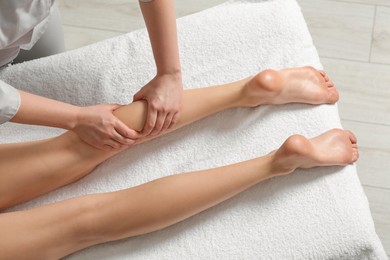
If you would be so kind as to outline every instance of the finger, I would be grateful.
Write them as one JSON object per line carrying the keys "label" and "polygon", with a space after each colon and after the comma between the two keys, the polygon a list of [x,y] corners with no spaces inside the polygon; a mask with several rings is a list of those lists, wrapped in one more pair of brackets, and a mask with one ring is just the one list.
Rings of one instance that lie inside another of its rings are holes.
{"label": "finger", "polygon": [[116,141],[116,142],[121,144],[122,145],[130,145],[134,143],[134,140],[127,138],[124,137],[117,132],[114,132],[112,136],[112,140]]}
{"label": "finger", "polygon": [[105,145],[106,148],[104,149],[109,152],[115,151],[119,152],[125,150],[129,148],[129,145],[119,145],[119,147],[117,148],[113,148],[113,147],[109,145]]}
{"label": "finger", "polygon": [[100,144],[101,143],[97,144],[89,144],[96,148],[100,150],[106,151],[108,152],[112,150],[112,147],[104,144]]}
{"label": "finger", "polygon": [[86,137],[83,135],[79,135],[82,141],[89,145],[90,145],[100,150],[104,150],[107,151],[111,150],[103,143],[103,141],[99,135],[94,132],[92,132]]}
{"label": "finger", "polygon": [[135,140],[141,138],[142,136],[138,131],[131,129],[127,132],[127,136],[130,140],[131,139]]}
{"label": "finger", "polygon": [[178,111],[177,114],[176,112],[172,119],[171,123],[168,129],[172,129],[170,128],[174,127],[177,122],[179,118],[179,114],[180,115]]}
{"label": "finger", "polygon": [[157,112],[156,124],[155,124],[153,129],[151,133],[149,134],[152,135],[156,135],[160,132],[162,127],[163,127],[165,118],[166,117],[166,113],[165,115],[160,112]]}
{"label": "finger", "polygon": [[167,114],[166,113],[158,112],[155,126],[152,132],[151,131],[151,135],[156,135],[160,133],[166,119]]}
{"label": "finger", "polygon": [[123,137],[127,139],[136,139],[141,137],[141,135],[136,131],[132,129],[131,129],[124,123],[120,120],[117,120],[115,123],[115,128],[116,132],[117,132]]}
{"label": "finger", "polygon": [[111,147],[113,148],[111,149],[115,149],[115,150],[120,148],[122,145],[116,141],[112,139],[111,139],[107,141],[106,140],[105,144]]}
{"label": "finger", "polygon": [[109,152],[114,150],[114,148],[108,145],[104,145],[100,146],[103,147],[101,149],[105,151]]}
{"label": "finger", "polygon": [[157,115],[157,111],[153,109],[149,106],[147,118],[144,128],[141,134],[144,136],[146,136],[150,134],[154,128],[156,123]]}
{"label": "finger", "polygon": [[121,107],[123,105],[117,104],[109,104],[107,105],[109,110],[112,111],[113,111]]}
{"label": "finger", "polygon": [[142,88],[140,91],[136,93],[133,97],[133,101],[136,101],[144,98],[144,93],[143,95]]}
{"label": "finger", "polygon": [[166,116],[164,124],[161,130],[161,132],[162,132],[166,131],[171,124],[173,118],[175,114],[176,113],[170,113]]}

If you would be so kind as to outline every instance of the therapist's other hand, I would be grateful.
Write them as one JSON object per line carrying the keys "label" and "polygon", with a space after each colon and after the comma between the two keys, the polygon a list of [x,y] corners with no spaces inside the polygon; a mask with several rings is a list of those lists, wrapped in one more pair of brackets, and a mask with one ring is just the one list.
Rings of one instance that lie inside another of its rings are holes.
{"label": "therapist's other hand", "polygon": [[102,150],[109,151],[124,148],[124,146],[129,146],[133,145],[136,139],[140,137],[139,133],[127,127],[123,122],[113,115],[113,111],[122,106],[121,105],[113,104],[103,104],[92,106],[80,108],[76,117],[76,121],[74,126],[71,130],[75,132],[83,141],[94,147]]}
{"label": "therapist's other hand", "polygon": [[135,101],[142,100],[146,100],[148,104],[147,118],[143,129],[141,133],[143,136],[152,135],[156,135],[167,130],[175,125],[179,117],[182,106],[183,85],[182,84],[181,73],[176,73],[174,74],[167,74],[157,75],[138,92],[134,95],[133,100]]}

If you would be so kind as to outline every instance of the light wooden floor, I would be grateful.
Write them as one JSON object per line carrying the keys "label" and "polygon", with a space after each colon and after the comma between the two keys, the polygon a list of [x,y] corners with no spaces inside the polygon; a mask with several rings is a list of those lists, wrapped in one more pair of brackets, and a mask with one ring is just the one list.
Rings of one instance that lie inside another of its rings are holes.
{"label": "light wooden floor", "polygon": [[[298,0],[301,6],[310,31],[320,55],[322,63],[341,93],[341,98],[338,104],[342,121],[344,128],[353,130],[358,136],[361,155],[358,165],[359,177],[369,200],[377,232],[380,237],[388,255],[390,255],[390,100],[390,0]],[[143,27],[143,20],[136,0],[113,0],[109,1],[99,0],[57,0],[62,15],[67,48],[73,49]],[[225,0],[181,0],[175,2],[178,17],[199,11],[223,2]]]}

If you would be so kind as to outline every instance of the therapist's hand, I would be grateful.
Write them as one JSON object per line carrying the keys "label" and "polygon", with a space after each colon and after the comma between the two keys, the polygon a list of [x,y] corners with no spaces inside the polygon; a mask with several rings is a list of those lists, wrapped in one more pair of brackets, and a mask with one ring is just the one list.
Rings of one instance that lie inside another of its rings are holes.
{"label": "therapist's hand", "polygon": [[75,125],[71,130],[75,132],[83,141],[101,150],[110,151],[123,148],[125,146],[129,146],[133,145],[136,139],[140,137],[139,133],[127,127],[123,122],[113,115],[113,111],[122,105],[117,105],[101,104],[103,105],[98,105],[86,107],[81,107],[77,113]]}
{"label": "therapist's hand", "polygon": [[146,122],[144,128],[141,133],[143,136],[152,135],[156,135],[174,126],[178,120],[182,106],[183,85],[182,84],[181,73],[177,73],[173,74],[167,74],[157,75],[138,92],[134,96],[133,101],[146,100],[148,104],[148,110]]}

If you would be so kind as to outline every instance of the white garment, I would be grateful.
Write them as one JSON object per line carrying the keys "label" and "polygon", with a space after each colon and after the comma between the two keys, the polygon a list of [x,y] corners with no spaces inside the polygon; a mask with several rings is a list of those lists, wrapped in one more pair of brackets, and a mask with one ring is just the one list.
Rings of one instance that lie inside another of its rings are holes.
{"label": "white garment", "polygon": [[[10,63],[19,53],[20,49],[30,50],[33,46],[45,32],[48,22],[48,18],[50,14],[50,10],[54,0],[0,0],[0,67]],[[16,114],[20,105],[20,99],[19,92],[11,86],[0,80],[0,124],[7,122]]]}
{"label": "white garment", "polygon": [[18,90],[14,88],[6,83],[0,80],[0,124],[4,123],[8,121],[13,117],[14,117],[18,110],[20,105],[20,98]]}
{"label": "white garment", "polygon": [[[54,0],[0,0],[0,67],[9,63],[16,57],[21,49],[30,50],[43,34],[46,29],[51,8],[53,4]],[[142,2],[150,2],[154,0],[139,0]]]}
{"label": "white garment", "polygon": [[[48,20],[54,0],[0,0],[0,67],[9,63],[17,57],[21,49],[30,50],[45,32],[48,25]],[[7,122],[16,114],[20,105],[20,99],[19,92],[11,86],[0,80],[0,124]],[[139,0],[142,2],[150,2],[154,0]]]}
{"label": "white garment", "polygon": [[0,0],[0,67],[12,61],[17,55],[21,49],[29,50],[44,33],[51,7],[54,1],[55,0]]}

